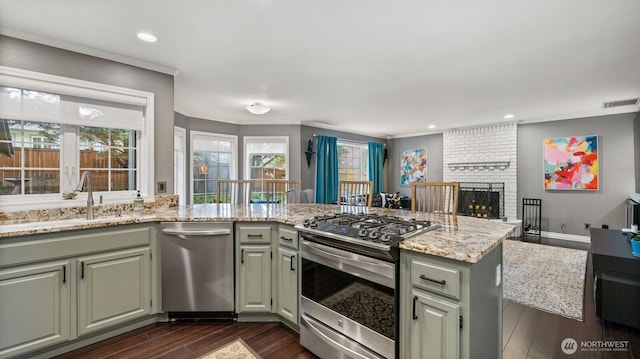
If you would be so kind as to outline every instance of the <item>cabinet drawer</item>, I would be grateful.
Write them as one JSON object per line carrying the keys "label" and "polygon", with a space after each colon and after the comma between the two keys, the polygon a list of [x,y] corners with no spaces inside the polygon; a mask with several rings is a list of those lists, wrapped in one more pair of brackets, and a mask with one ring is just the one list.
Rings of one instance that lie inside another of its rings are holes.
{"label": "cabinet drawer", "polygon": [[280,226],[278,236],[279,245],[287,247],[294,249],[299,249],[298,238],[298,234],[296,230],[290,227],[286,227]]}
{"label": "cabinet drawer", "polygon": [[271,226],[266,225],[264,226],[238,226],[238,238],[241,243],[271,243]]}
{"label": "cabinet drawer", "polygon": [[411,279],[411,285],[436,293],[459,299],[460,295],[460,274],[459,270],[454,269],[444,266],[438,265],[415,259],[412,259],[410,267]]}

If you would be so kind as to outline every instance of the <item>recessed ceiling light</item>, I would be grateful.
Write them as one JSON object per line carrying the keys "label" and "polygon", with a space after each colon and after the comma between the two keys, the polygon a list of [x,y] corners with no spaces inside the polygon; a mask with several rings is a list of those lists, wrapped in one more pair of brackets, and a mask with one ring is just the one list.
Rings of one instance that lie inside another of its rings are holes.
{"label": "recessed ceiling light", "polygon": [[436,126],[432,124],[433,125],[429,125],[428,128],[430,129],[434,129]]}
{"label": "recessed ceiling light", "polygon": [[511,119],[515,117],[513,114],[509,113],[504,115],[504,119]]}
{"label": "recessed ceiling light", "polygon": [[137,37],[141,40],[147,42],[157,42],[158,40],[158,38],[154,35],[150,33],[140,32],[138,34],[137,32]]}

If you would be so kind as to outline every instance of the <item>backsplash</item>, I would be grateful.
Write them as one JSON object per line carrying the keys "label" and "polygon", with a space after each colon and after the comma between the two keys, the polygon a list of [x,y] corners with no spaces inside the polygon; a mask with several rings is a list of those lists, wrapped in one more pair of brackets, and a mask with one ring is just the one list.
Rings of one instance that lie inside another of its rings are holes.
{"label": "backsplash", "polygon": [[[72,207],[43,209],[9,212],[0,212],[0,224],[12,224],[47,221],[71,219],[86,216],[86,206],[80,207]],[[144,212],[152,212],[158,209],[178,208],[178,195],[156,195],[153,202],[145,202],[145,207]],[[125,204],[118,204],[102,205],[96,213],[96,216],[115,216],[118,208],[124,213],[133,211],[131,202]]]}

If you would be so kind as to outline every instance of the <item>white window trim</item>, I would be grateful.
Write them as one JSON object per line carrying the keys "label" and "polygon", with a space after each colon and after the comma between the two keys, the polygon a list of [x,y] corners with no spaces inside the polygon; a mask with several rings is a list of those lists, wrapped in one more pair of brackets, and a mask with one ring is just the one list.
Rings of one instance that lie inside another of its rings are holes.
{"label": "white window trim", "polygon": [[[177,149],[179,158],[174,157],[174,161],[178,161],[178,163],[174,163],[174,193],[178,195],[179,205],[186,205],[186,193],[185,172],[187,168],[186,159],[187,158],[186,129],[178,126],[174,126],[174,156]],[[182,171],[179,170],[181,167]]]}
{"label": "white window trim", "polygon": [[220,138],[229,139],[232,144],[232,153],[230,167],[230,179],[238,179],[238,136],[200,131],[190,130],[189,155],[189,163],[188,163],[190,175],[190,180],[189,184],[190,190],[190,203],[193,204],[194,190],[194,181],[193,164],[194,160],[193,151],[194,136],[198,135],[203,136]]}
{"label": "white window trim", "polygon": [[[0,85],[76,96],[103,100],[132,105],[143,106],[145,118],[142,132],[138,140],[138,147],[137,160],[139,165],[137,171],[138,175],[137,179],[139,188],[145,201],[154,201],[154,118],[154,94],[149,92],[59,76],[9,67],[0,66]],[[4,196],[0,197],[0,204],[4,211],[13,211],[29,209],[37,209],[61,207],[73,207],[86,205],[87,196],[86,192],[82,192],[73,200],[63,200],[61,194],[26,195]],[[128,203],[134,198],[136,191],[122,191],[118,192],[94,192],[94,200],[97,201],[100,195],[103,195],[103,203],[113,204],[118,203]],[[61,167],[61,188],[65,187],[63,170]]]}
{"label": "white window trim", "polygon": [[289,168],[290,164],[289,149],[289,136],[243,136],[243,152],[245,165],[244,168],[244,179],[249,180],[250,170],[250,162],[248,157],[247,144],[251,142],[280,142],[285,143],[285,155],[286,161],[285,168],[286,178],[284,179],[289,179]]}

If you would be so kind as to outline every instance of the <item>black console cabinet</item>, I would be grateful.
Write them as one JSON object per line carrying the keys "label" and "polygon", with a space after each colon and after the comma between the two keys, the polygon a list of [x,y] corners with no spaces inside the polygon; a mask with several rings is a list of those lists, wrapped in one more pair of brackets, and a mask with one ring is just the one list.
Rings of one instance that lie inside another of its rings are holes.
{"label": "black console cabinet", "polygon": [[640,329],[640,258],[634,257],[631,252],[631,246],[628,235],[619,230],[592,228],[590,232],[591,236],[591,249],[594,278],[594,292],[596,308],[596,314],[602,319],[634,327]]}

